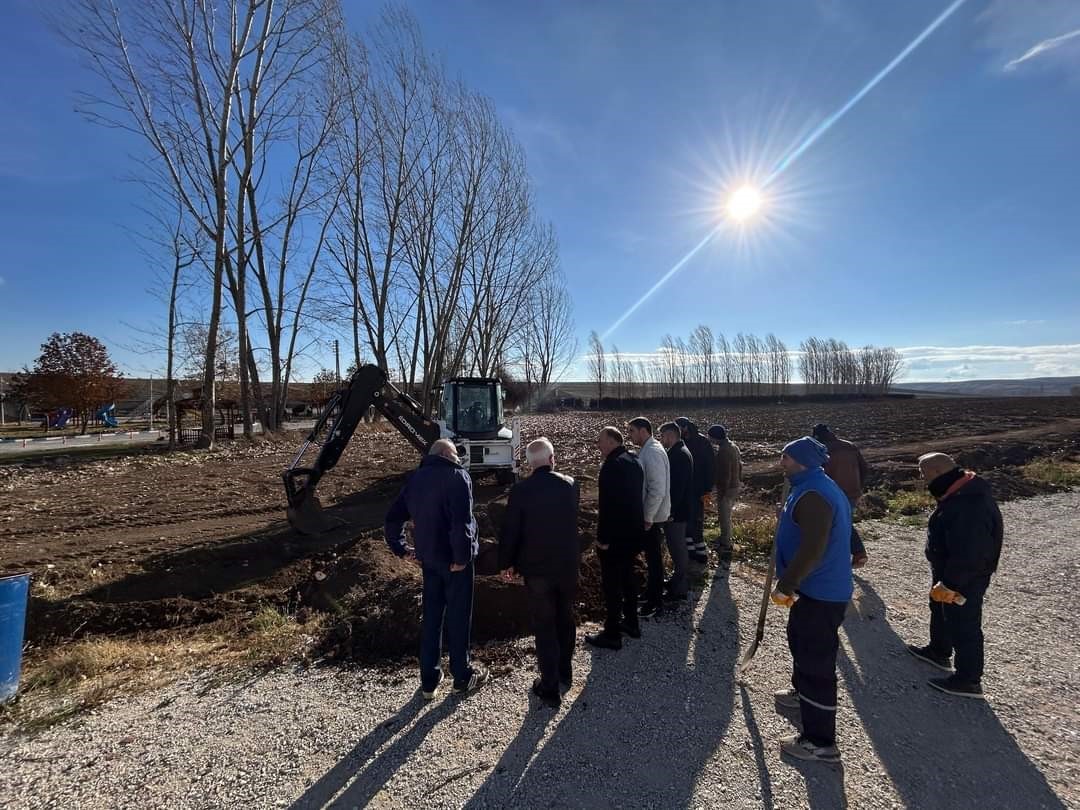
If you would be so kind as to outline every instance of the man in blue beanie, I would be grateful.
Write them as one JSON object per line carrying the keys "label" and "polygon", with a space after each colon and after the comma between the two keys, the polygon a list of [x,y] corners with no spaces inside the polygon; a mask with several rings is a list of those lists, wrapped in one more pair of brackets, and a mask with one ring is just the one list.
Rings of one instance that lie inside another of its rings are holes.
{"label": "man in blue beanie", "polygon": [[777,584],[772,594],[773,603],[790,608],[787,633],[793,663],[792,688],[775,693],[778,705],[800,709],[803,733],[781,739],[781,751],[798,759],[839,763],[841,755],[836,745],[837,684],[836,661],[839,644],[838,632],[853,591],[850,547],[851,509],[847,498],[836,483],[825,474],[823,467],[829,457],[825,446],[811,437],[803,437],[784,446],[780,464],[791,488],[781,512],[775,540]]}

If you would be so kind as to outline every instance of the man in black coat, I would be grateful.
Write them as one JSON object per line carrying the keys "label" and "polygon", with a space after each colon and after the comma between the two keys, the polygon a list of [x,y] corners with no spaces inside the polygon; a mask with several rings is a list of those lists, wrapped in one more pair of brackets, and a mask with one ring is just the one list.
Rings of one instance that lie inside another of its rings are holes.
{"label": "man in black coat", "polygon": [[708,557],[703,532],[705,502],[713,490],[715,454],[711,443],[708,438],[700,433],[696,425],[687,417],[683,416],[675,420],[681,431],[682,437],[693,458],[694,464],[693,488],[694,498],[691,514],[687,521],[686,538],[690,558],[699,563],[707,563]]}
{"label": "man in black coat", "polygon": [[532,692],[546,704],[554,707],[560,703],[560,686],[569,687],[572,679],[572,660],[575,643],[574,604],[578,587],[580,544],[578,532],[579,487],[572,478],[554,471],[554,448],[548,439],[541,438],[529,443],[525,457],[533,473],[511,489],[499,544],[499,565],[508,581],[521,574],[528,592],[540,677],[533,683]]}
{"label": "man in black coat", "polygon": [[643,499],[644,473],[635,456],[626,449],[622,433],[617,428],[608,426],[602,430],[597,440],[597,447],[604,458],[598,477],[598,509],[597,542],[607,614],[603,632],[586,637],[586,642],[593,646],[610,649],[622,649],[622,633],[638,639],[641,633],[638,615],[635,561],[642,548],[644,537],[644,508]]}
{"label": "man in black coat", "polygon": [[949,676],[928,679],[931,687],[956,696],[982,699],[981,679],[984,667],[984,640],[981,625],[983,600],[1000,558],[1003,540],[1003,524],[1001,514],[987,482],[972,472],[961,469],[951,457],[940,453],[930,453],[919,458],[919,470],[938,503],[929,520],[926,553],[932,571],[930,641],[926,647],[907,646],[914,656],[947,672],[951,670],[950,662],[955,652],[955,672]]}
{"label": "man in black coat", "polygon": [[688,592],[688,574],[689,550],[685,542],[687,521],[692,513],[693,495],[693,457],[681,438],[681,431],[675,423],[669,422],[660,427],[660,440],[668,454],[670,475],[670,519],[664,526],[667,545],[673,564],[673,573],[667,584],[665,599],[671,601],[684,600]]}

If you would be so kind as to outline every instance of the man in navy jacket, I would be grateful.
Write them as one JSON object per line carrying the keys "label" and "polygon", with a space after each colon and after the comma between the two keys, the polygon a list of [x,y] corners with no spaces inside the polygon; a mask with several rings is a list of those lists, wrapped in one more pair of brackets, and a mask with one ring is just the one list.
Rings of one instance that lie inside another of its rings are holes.
{"label": "man in navy jacket", "polygon": [[[478,550],[476,523],[472,513],[473,501],[471,480],[467,471],[461,466],[453,443],[441,438],[434,443],[418,469],[411,475],[385,517],[385,534],[388,545],[396,555],[417,562],[423,570],[423,609],[420,658],[422,694],[425,699],[433,700],[443,676],[440,662],[442,630],[445,620],[448,640],[450,666],[456,692],[465,693],[477,689],[487,681],[487,672],[481,666],[470,664],[469,652],[474,580],[474,560]],[[414,549],[405,544],[405,522],[413,521]]]}

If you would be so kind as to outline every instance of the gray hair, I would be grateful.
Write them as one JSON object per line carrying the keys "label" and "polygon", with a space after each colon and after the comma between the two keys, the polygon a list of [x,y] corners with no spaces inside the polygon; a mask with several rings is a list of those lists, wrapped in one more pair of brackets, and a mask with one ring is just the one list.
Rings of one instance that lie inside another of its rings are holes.
{"label": "gray hair", "polygon": [[456,446],[448,439],[438,439],[430,447],[428,453],[431,455],[440,456],[449,460],[455,460],[458,458]]}
{"label": "gray hair", "polygon": [[526,449],[526,458],[529,466],[534,469],[543,466],[548,466],[553,463],[554,449],[550,440],[545,437],[541,437],[529,443]]}

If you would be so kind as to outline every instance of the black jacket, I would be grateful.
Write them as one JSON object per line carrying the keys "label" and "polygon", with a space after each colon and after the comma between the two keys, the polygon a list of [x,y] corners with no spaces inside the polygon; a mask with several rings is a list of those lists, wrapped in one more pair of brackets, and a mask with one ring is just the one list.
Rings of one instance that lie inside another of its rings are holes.
{"label": "black jacket", "polygon": [[577,578],[580,559],[580,547],[578,529],[579,486],[572,478],[555,472],[548,466],[537,468],[528,478],[516,483],[511,490],[502,528],[499,547],[499,569],[513,568],[525,577]]}
{"label": "black jacket", "polygon": [[688,521],[692,513],[694,494],[694,458],[681,439],[667,451],[669,461],[670,475],[671,521],[678,523]]}
{"label": "black jacket", "polygon": [[644,533],[644,510],[643,497],[644,473],[636,457],[624,447],[618,447],[603,461],[598,478],[598,509],[597,544],[609,546],[613,549],[633,553],[640,550]]}
{"label": "black jacket", "polygon": [[693,468],[694,496],[698,498],[713,491],[714,484],[714,470],[715,456],[712,444],[708,438],[695,431],[690,430],[684,440],[693,458]]}
{"label": "black jacket", "polygon": [[996,571],[1002,549],[1003,525],[1001,514],[992,494],[989,484],[983,479],[976,476],[939,502],[929,519],[926,552],[935,580],[941,580],[948,588],[962,592],[970,580],[991,575]]}

